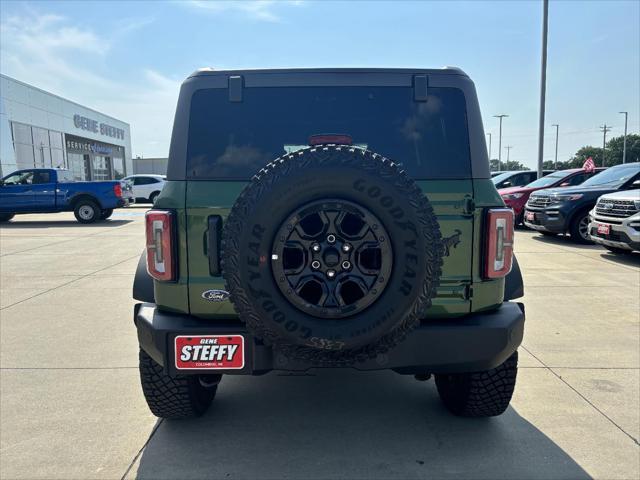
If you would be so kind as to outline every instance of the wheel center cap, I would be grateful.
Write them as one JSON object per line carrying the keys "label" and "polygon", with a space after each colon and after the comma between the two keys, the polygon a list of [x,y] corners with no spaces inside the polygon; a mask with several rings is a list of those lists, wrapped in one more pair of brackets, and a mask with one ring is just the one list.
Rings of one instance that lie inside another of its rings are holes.
{"label": "wheel center cap", "polygon": [[331,267],[338,265],[340,258],[339,252],[334,248],[330,248],[325,251],[323,256],[323,260],[326,266]]}

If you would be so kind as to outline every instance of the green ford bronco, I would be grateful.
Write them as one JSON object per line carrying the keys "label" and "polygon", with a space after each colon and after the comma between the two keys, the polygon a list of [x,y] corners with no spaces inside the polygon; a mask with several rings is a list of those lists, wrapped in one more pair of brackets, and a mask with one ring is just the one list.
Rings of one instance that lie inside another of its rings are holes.
{"label": "green ford bronco", "polygon": [[171,140],[166,186],[146,216],[146,251],[141,258],[134,282],[135,320],[140,348],[140,373],[143,392],[153,414],[166,419],[202,415],[211,404],[222,375],[259,375],[275,370],[301,373],[311,368],[340,367],[367,370],[389,369],[424,380],[433,375],[443,404],[455,415],[478,417],[500,415],[509,405],[517,375],[517,348],[523,339],[524,305],[510,301],[523,295],[522,278],[513,254],[513,212],[505,207],[491,180],[482,122],[473,82],[458,68],[432,69],[302,69],[222,71],[199,70],[182,84]]}

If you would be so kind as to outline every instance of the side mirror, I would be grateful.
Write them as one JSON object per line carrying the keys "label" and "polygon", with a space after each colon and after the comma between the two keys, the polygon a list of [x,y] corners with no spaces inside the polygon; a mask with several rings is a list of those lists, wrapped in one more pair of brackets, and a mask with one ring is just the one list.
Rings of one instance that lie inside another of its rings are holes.
{"label": "side mirror", "polygon": [[502,183],[502,188],[510,187],[512,186],[512,182],[507,180]]}
{"label": "side mirror", "polygon": [[637,188],[639,188],[640,186],[640,179],[637,179],[633,182],[632,182],[631,186]]}

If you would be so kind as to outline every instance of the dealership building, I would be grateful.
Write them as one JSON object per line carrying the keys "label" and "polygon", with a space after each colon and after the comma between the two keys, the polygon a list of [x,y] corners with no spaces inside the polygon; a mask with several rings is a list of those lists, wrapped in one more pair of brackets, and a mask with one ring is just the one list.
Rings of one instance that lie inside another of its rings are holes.
{"label": "dealership building", "polygon": [[77,180],[103,180],[118,179],[133,173],[130,128],[129,124],[94,110],[4,75],[0,74],[0,177],[19,169],[36,168],[68,168]]}

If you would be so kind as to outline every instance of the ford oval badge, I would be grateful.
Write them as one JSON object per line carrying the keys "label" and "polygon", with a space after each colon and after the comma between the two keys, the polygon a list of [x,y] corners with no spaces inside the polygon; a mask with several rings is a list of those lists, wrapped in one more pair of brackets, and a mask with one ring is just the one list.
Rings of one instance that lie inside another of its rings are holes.
{"label": "ford oval badge", "polygon": [[223,290],[219,290],[216,289],[212,290],[207,290],[202,293],[202,298],[209,301],[214,302],[221,302],[227,300],[229,297],[229,292]]}

